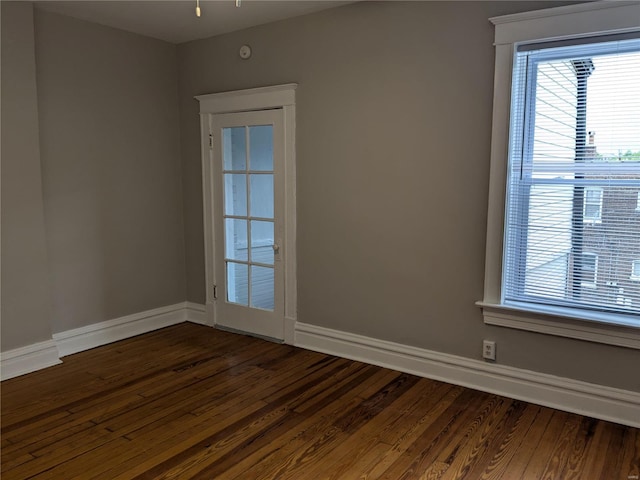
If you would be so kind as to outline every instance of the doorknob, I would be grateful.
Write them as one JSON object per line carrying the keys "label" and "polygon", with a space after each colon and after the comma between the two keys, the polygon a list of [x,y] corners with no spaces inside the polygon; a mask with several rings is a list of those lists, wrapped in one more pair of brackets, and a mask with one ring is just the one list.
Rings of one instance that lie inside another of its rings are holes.
{"label": "doorknob", "polygon": [[273,244],[272,246],[274,253],[274,254],[278,254],[280,250],[280,246],[277,244]]}

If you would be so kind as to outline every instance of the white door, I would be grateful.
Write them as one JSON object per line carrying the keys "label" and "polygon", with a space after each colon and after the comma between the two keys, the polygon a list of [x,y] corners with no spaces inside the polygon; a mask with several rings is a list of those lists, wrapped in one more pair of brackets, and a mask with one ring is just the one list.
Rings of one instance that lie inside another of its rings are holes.
{"label": "white door", "polygon": [[213,202],[215,309],[216,325],[280,340],[284,339],[284,257],[283,253],[284,181],[284,130],[282,109],[213,115],[211,119]]}

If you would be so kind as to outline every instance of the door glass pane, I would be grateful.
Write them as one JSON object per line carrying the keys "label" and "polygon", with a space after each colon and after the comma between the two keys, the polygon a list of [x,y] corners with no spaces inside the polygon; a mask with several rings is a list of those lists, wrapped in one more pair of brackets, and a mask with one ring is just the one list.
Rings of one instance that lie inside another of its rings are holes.
{"label": "door glass pane", "polygon": [[246,174],[224,174],[224,191],[225,215],[244,216],[248,215],[247,214]]}
{"label": "door glass pane", "polygon": [[231,262],[227,262],[227,300],[232,303],[235,303],[247,306],[248,304],[248,265]]}
{"label": "door glass pane", "polygon": [[249,127],[250,161],[250,170],[257,171],[273,171],[273,129],[272,125],[265,125],[263,126],[255,126]]}
{"label": "door glass pane", "polygon": [[248,261],[248,256],[247,225],[247,220],[233,219],[227,218],[225,221],[225,255],[227,259]]}
{"label": "door glass pane", "polygon": [[246,170],[246,140],[245,127],[234,127],[232,128],[223,128],[222,134],[223,144],[223,166],[224,170]]}
{"label": "door glass pane", "polygon": [[251,265],[251,306],[254,307],[270,310],[274,310],[274,269],[272,268]]}
{"label": "door glass pane", "polygon": [[[273,125],[249,125],[248,126],[222,128],[223,200],[224,251],[225,256],[227,301],[236,305],[273,311],[275,302],[274,237],[274,158]],[[249,220],[253,217],[265,220]]]}
{"label": "door glass pane", "polygon": [[250,214],[252,217],[273,218],[274,206],[273,175],[271,174],[252,174],[250,177]]}
{"label": "door glass pane", "polygon": [[274,240],[274,222],[256,221],[251,221],[251,262],[270,264],[272,265],[274,261],[274,252],[273,248]]}

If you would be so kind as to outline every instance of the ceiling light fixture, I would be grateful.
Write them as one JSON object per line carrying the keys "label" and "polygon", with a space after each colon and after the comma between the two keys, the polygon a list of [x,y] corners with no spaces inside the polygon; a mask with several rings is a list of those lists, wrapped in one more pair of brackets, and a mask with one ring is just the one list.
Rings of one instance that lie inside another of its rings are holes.
{"label": "ceiling light fixture", "polygon": [[[201,17],[200,1],[198,0],[196,0],[196,7],[195,12],[197,17]],[[240,7],[241,5],[241,0],[235,0],[235,5],[236,7]]]}

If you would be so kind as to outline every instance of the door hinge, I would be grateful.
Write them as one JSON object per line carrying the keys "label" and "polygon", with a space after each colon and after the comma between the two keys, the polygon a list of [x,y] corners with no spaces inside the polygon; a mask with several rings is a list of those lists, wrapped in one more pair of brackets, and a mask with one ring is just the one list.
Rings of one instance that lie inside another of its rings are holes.
{"label": "door hinge", "polygon": [[213,285],[213,299],[216,300],[217,300],[217,285]]}
{"label": "door hinge", "polygon": [[212,134],[209,134],[209,147],[210,149],[213,148],[213,141]]}

